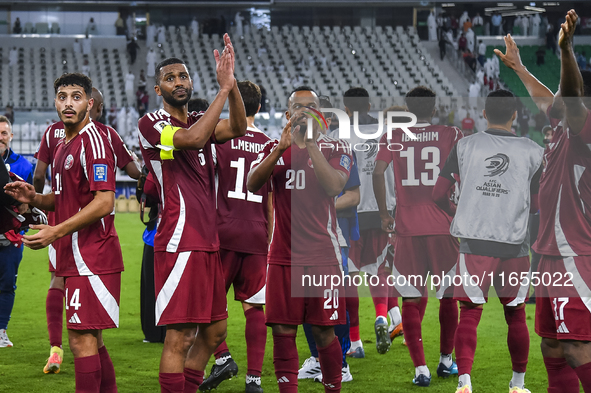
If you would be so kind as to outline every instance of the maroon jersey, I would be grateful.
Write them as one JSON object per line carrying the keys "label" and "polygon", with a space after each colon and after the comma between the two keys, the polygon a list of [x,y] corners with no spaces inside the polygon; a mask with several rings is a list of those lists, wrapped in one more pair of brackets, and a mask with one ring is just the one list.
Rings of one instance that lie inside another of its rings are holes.
{"label": "maroon jersey", "polygon": [[216,221],[215,177],[212,153],[212,145],[216,143],[214,133],[202,150],[173,150],[173,159],[161,159],[161,132],[166,126],[188,128],[202,117],[203,113],[190,112],[185,123],[173,117],[164,110],[160,109],[141,118],[138,123],[140,144],[144,161],[157,180],[157,186],[162,206],[158,228],[154,241],[155,251],[178,253],[186,251],[206,251],[210,252],[219,250],[219,242]]}
{"label": "maroon jersey", "polygon": [[432,125],[423,123],[409,129],[419,138],[413,141],[400,129],[393,130],[391,140],[387,140],[387,133],[382,137],[379,151],[375,159],[391,163],[394,173],[396,198],[397,204],[395,216],[395,223],[396,233],[403,236],[417,236],[450,234],[451,218],[436,205],[432,198],[433,188],[451,150],[457,141],[464,136],[458,128],[440,125]]}
{"label": "maroon jersey", "polygon": [[[52,188],[55,195],[55,223],[59,224],[74,216],[94,199],[93,191],[115,191],[115,171],[113,151],[106,136],[98,130],[94,123],[90,122],[79,134],[67,143],[62,139],[58,142],[54,155],[52,170]],[[53,243],[57,253],[56,276],[85,276],[114,273],[123,271],[123,263],[120,245],[114,224],[114,214],[111,213],[100,220],[78,231],[59,239]]]}
{"label": "maroon jersey", "polygon": [[[269,264],[286,265],[328,265],[340,263],[340,249],[337,236],[337,219],[334,198],[327,195],[316,175],[306,148],[301,149],[292,144],[283,154],[276,164],[271,177],[275,218],[273,236],[268,257]],[[342,141],[322,135],[317,142],[323,155],[332,167],[349,175],[352,164],[352,156],[350,146]],[[267,157],[279,142],[275,140],[267,143],[253,165],[254,168]]]}
{"label": "maroon jersey", "polygon": [[[55,149],[59,141],[65,137],[65,130],[63,122],[59,121],[49,126],[44,133],[42,140],[34,156],[37,159],[49,165],[53,164]],[[119,135],[114,129],[99,122],[95,122],[96,128],[107,135],[114,152],[115,163],[118,168],[123,169],[129,162],[133,161],[133,157]],[[55,225],[54,212],[48,212],[47,216],[49,225]]]}
{"label": "maroon jersey", "polygon": [[216,145],[216,166],[218,186],[217,191],[218,231],[220,242],[220,247],[227,250],[251,254],[267,254],[268,248],[268,194],[270,187],[268,183],[254,194],[246,190],[246,179],[252,164],[270,138],[258,129],[249,127],[244,137],[234,139],[222,145]]}
{"label": "maroon jersey", "polygon": [[569,130],[562,127],[562,122],[552,118],[552,124],[554,131],[552,140],[544,154],[545,167],[540,180],[539,200],[540,212],[540,222],[538,238],[533,248],[538,254],[553,256],[586,256],[591,255],[591,175],[590,171],[591,165],[591,112],[588,112],[586,122],[581,132],[577,135],[573,135]]}

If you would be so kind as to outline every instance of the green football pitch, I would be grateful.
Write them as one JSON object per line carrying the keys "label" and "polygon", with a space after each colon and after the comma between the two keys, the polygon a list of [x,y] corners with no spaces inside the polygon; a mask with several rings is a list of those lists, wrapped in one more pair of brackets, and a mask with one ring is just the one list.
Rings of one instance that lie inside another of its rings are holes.
{"label": "green football pitch", "polygon": [[[68,347],[66,330],[64,328],[64,346],[65,358],[60,374],[46,376],[42,371],[49,353],[48,335],[46,327],[45,302],[49,280],[47,250],[33,251],[26,248],[19,272],[16,302],[8,328],[8,333],[15,346],[11,348],[0,348],[0,392],[74,392],[74,371],[73,358]],[[120,328],[106,331],[103,336],[116,370],[119,392],[159,392],[158,368],[162,344],[144,344],[140,323],[140,273],[143,244],[141,238],[143,226],[136,214],[117,214],[116,219],[125,265],[122,281]],[[372,301],[366,288],[361,288],[360,310],[361,334],[366,353],[366,359],[350,359],[350,366],[354,381],[343,384],[343,392],[400,392],[417,391],[454,393],[458,378],[443,379],[433,376],[430,388],[415,387],[411,382],[414,370],[407,348],[401,344],[401,338],[396,338],[388,354],[380,355],[376,352],[373,326],[375,315]],[[511,364],[506,342],[507,329],[502,309],[497,299],[491,298],[490,304],[486,305],[478,331],[478,343],[472,376],[474,393],[496,392],[508,392],[508,384],[511,377]],[[240,305],[230,292],[228,296],[229,321],[227,343],[239,367],[238,376],[221,384],[217,392],[243,392],[246,367],[246,353],[244,337],[245,319]],[[526,386],[534,393],[546,392],[547,379],[539,347],[540,339],[534,332],[534,306],[527,306],[527,318],[531,340]],[[430,299],[423,324],[423,341],[428,365],[434,376],[439,359],[438,301]],[[279,392],[273,371],[272,338],[269,330],[262,376],[264,392]],[[297,339],[301,364],[310,355],[302,329]],[[299,386],[301,392],[323,392],[323,385],[304,379]],[[212,364],[211,360],[207,372]]]}

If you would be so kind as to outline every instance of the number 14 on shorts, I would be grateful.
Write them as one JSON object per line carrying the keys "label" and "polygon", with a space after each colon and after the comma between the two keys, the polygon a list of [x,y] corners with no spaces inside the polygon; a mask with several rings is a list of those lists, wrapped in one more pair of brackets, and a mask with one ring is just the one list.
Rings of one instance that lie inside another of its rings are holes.
{"label": "number 14 on shorts", "polygon": [[81,306],[80,299],[80,289],[75,289],[72,294],[72,298],[69,298],[69,290],[70,289],[66,288],[66,301],[65,306],[66,310],[69,310],[69,306],[74,308],[74,310],[78,310]]}

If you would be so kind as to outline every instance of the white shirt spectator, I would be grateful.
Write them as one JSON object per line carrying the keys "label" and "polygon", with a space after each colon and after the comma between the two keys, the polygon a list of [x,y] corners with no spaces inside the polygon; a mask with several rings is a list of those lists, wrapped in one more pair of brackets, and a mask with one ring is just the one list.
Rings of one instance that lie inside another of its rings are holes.
{"label": "white shirt spectator", "polygon": [[476,15],[472,20],[473,27],[474,26],[480,26],[484,24],[483,18],[479,15]]}
{"label": "white shirt spectator", "polygon": [[156,54],[154,50],[150,49],[147,54],[146,57],[147,67],[146,71],[146,76],[150,77],[154,77],[155,75],[156,58]]}
{"label": "white shirt spectator", "polygon": [[81,45],[77,38],[74,42],[73,45],[73,52],[76,53],[81,53]]}
{"label": "white shirt spectator", "polygon": [[92,38],[88,37],[84,39],[83,38],[82,47],[82,53],[86,55],[90,55],[91,53],[91,39]]}
{"label": "white shirt spectator", "polygon": [[429,41],[437,41],[437,22],[433,12],[431,12],[427,19],[428,33]]}
{"label": "white shirt spectator", "polygon": [[[469,97],[479,97],[481,88],[481,86],[479,83],[475,82],[476,83],[472,83],[469,88]],[[463,119],[463,117],[460,118]]]}
{"label": "white shirt spectator", "polygon": [[236,12],[234,20],[235,28],[235,33],[237,37],[239,37],[243,35],[243,22],[241,22],[245,19],[241,16],[240,12]]}
{"label": "white shirt spectator", "polygon": [[488,123],[486,119],[483,116],[481,112],[478,117],[475,121],[476,130],[479,132],[481,132],[486,131],[488,127]]}
{"label": "white shirt spectator", "polygon": [[161,44],[165,43],[166,38],[165,37],[165,30],[164,26],[160,26],[158,29],[158,34],[157,39],[158,43],[162,43]]}
{"label": "white shirt spectator", "polygon": [[201,81],[199,73],[196,70],[193,74],[193,79],[192,77],[193,85],[193,91],[197,93],[200,93],[202,89]]}
{"label": "white shirt spectator", "polygon": [[199,34],[199,24],[196,17],[194,17],[191,23],[191,34],[195,36],[198,36]]}
{"label": "white shirt spectator", "polygon": [[15,46],[10,50],[9,55],[9,66],[12,67],[17,65],[18,55],[18,51]]}
{"label": "white shirt spectator", "polygon": [[475,47],[475,35],[474,31],[470,28],[469,28],[465,35],[467,40],[467,49],[469,49],[473,54]]}
{"label": "white shirt spectator", "polygon": [[478,51],[478,55],[486,55],[486,46],[483,41],[482,43],[479,44]]}

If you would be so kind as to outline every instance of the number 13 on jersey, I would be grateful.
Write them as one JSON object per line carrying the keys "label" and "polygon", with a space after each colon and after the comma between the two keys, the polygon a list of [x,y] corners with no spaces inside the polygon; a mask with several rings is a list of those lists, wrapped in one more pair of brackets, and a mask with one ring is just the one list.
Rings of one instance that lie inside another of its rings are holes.
{"label": "number 13 on jersey", "polygon": [[421,149],[421,155],[420,159],[424,162],[424,171],[419,172],[421,178],[417,178],[418,175],[415,171],[415,147],[409,147],[405,150],[399,152],[400,156],[406,158],[407,164],[407,178],[402,180],[402,186],[417,186],[421,185],[428,186],[434,186],[440,173],[439,163],[440,165],[440,151],[438,147],[432,146],[427,146]]}

